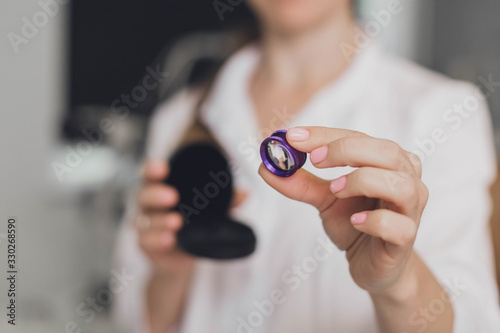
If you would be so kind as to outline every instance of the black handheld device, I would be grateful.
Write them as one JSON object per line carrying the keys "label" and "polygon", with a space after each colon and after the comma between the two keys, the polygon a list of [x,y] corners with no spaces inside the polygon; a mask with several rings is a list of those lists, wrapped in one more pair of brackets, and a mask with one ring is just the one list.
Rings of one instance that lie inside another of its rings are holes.
{"label": "black handheld device", "polygon": [[184,223],[177,235],[178,246],[188,253],[196,256],[213,259],[234,259],[246,257],[255,251],[256,237],[251,228],[229,217],[229,211],[234,192],[232,177],[227,159],[214,144],[199,142],[187,145],[178,150],[170,160],[170,174],[164,182],[178,189],[180,196],[180,201],[175,209],[181,213]]}

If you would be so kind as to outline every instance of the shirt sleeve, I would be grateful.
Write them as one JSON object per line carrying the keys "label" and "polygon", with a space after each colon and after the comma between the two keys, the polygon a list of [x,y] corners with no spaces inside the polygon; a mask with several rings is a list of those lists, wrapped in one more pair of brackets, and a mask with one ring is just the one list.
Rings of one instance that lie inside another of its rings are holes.
{"label": "shirt sleeve", "polygon": [[[496,161],[490,118],[485,98],[478,89],[468,84],[455,83],[454,88],[440,94],[436,94],[427,106],[423,105],[415,122],[433,120],[434,127],[426,126],[426,130],[419,133],[410,150],[418,154],[422,160],[423,172],[423,181],[429,189],[429,200],[422,217],[415,248],[443,286],[454,308],[454,333],[481,332],[498,332],[500,328],[500,313],[498,301],[498,291],[495,279],[493,253],[489,223],[491,209],[490,186],[495,177]],[[419,329],[423,329],[444,311],[446,296],[430,301],[426,307],[409,318],[410,324]],[[441,106],[438,111],[429,104]]]}
{"label": "shirt sleeve", "polygon": [[138,245],[137,235],[132,223],[137,212],[134,195],[130,194],[128,202],[127,211],[124,217],[119,231],[116,249],[115,250],[115,267],[124,271],[133,276],[133,280],[129,285],[116,295],[113,305],[113,318],[117,327],[124,332],[141,332],[145,333],[150,332],[146,318],[145,292],[151,268],[148,258],[144,255]]}
{"label": "shirt sleeve", "polygon": [[[130,194],[127,201],[125,214],[121,224],[117,239],[117,244],[115,248],[114,264],[117,269],[122,270],[133,276],[132,282],[117,295],[113,304],[113,318],[117,326],[124,332],[150,333],[147,317],[146,300],[146,290],[152,268],[149,260],[139,247],[136,230],[133,223],[139,212],[135,198],[135,188]],[[196,92],[187,90],[179,93],[166,103],[160,106],[155,112],[150,122],[146,150],[146,159],[153,160],[166,160],[179,144],[183,133],[193,121],[195,106],[199,97]],[[176,332],[177,328],[172,328],[168,333]]]}

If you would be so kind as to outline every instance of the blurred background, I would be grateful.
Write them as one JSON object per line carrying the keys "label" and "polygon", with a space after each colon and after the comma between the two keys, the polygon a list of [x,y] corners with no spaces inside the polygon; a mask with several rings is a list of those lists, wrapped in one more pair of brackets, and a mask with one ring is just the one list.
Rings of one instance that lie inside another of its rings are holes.
{"label": "blurred background", "polygon": [[[14,331],[2,318],[0,332],[68,332],[68,322],[85,332],[113,332],[107,304],[112,303],[112,295],[105,292],[109,281],[121,268],[113,267],[112,258],[115,237],[123,211],[126,192],[137,182],[137,168],[141,160],[147,122],[155,106],[187,83],[201,80],[219,66],[222,60],[237,46],[225,30],[243,27],[254,19],[243,1],[153,0],[132,1],[4,0],[0,3],[0,95],[1,99],[0,136],[0,219],[0,266],[5,273],[6,223],[8,216],[16,216],[18,223],[18,325]],[[488,98],[495,130],[497,147],[500,147],[500,2],[492,0],[400,0],[403,10],[386,22],[377,15],[395,0],[359,0],[358,9],[361,29],[369,24],[380,27],[373,37],[393,52],[457,79],[468,80],[491,92]],[[89,298],[99,298],[101,303],[93,311],[95,316],[79,314]],[[6,309],[6,280],[1,276],[0,307]],[[496,231],[500,216],[494,215],[492,222]]]}

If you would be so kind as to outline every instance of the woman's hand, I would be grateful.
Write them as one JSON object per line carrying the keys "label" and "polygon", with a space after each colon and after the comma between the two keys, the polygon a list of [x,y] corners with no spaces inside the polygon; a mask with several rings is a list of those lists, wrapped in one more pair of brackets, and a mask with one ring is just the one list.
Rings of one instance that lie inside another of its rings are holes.
{"label": "woman's hand", "polygon": [[139,236],[139,244],[151,261],[154,268],[147,288],[146,299],[148,318],[150,331],[154,333],[165,332],[179,320],[188,290],[195,262],[195,258],[187,254],[178,248],[176,244],[176,234],[183,224],[181,214],[169,211],[176,206],[179,200],[179,195],[176,189],[163,183],[168,174],[168,167],[165,162],[146,162],[144,167],[143,184],[138,193],[137,200],[140,210],[135,223]]}
{"label": "woman's hand", "polygon": [[137,200],[141,212],[136,218],[136,225],[139,235],[139,243],[142,249],[151,260],[156,272],[161,275],[180,275],[189,274],[192,269],[195,259],[178,248],[176,244],[176,234],[183,224],[181,213],[169,211],[178,204],[179,195],[176,189],[163,183],[168,174],[168,166],[165,162],[150,161],[145,164],[143,176],[143,184],[138,193]]}
{"label": "woman's hand", "polygon": [[418,259],[413,253],[412,249],[422,213],[427,201],[428,193],[426,186],[421,181],[421,167],[418,157],[405,151],[392,141],[374,138],[362,133],[347,130],[319,127],[291,128],[287,133],[287,140],[292,146],[300,151],[310,153],[310,160],[316,168],[329,168],[343,166],[357,167],[355,171],[330,182],[319,178],[302,169],[290,178],[281,178],[274,175],[261,165],[259,172],[266,182],[287,197],[314,205],[319,210],[326,233],[339,248],[346,251],[352,277],[359,286],[372,294],[387,294],[400,297],[410,289],[410,282],[415,280],[412,269]]}
{"label": "woman's hand", "polygon": [[[428,190],[421,180],[421,167],[418,157],[405,151],[392,141],[374,138],[361,133],[347,130],[318,127],[291,128],[287,133],[287,141],[298,150],[310,153],[310,161],[318,168],[345,166],[357,167],[355,171],[330,182],[319,178],[302,169],[289,178],[281,178],[274,175],[261,165],[259,173],[267,183],[286,196],[314,205],[319,210],[326,233],[340,249],[345,250],[353,280],[362,288],[368,291],[374,304],[379,330],[386,333],[407,332],[451,332],[453,327],[453,309],[445,291],[425,264],[412,249],[423,210],[427,202]],[[415,323],[414,316],[427,308],[437,299],[444,300],[445,307],[440,315],[426,321]]]}

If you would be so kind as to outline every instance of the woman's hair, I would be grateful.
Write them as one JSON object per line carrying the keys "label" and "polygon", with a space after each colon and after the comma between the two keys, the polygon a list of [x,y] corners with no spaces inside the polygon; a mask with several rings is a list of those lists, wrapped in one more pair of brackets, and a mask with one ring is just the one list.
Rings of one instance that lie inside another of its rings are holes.
{"label": "woman's hair", "polygon": [[219,61],[206,72],[205,75],[198,79],[194,79],[189,85],[191,87],[196,88],[201,90],[201,97],[197,107],[198,109],[204,101],[211,89],[219,71],[228,59],[235,53],[242,48],[250,44],[258,41],[260,37],[260,32],[257,24],[255,22],[254,24],[245,26],[246,27],[233,30],[227,32],[231,38],[227,39],[230,40],[232,45],[229,46],[230,51],[225,58]]}
{"label": "woman's hair", "polygon": [[219,59],[218,63],[203,74],[201,78],[197,78],[190,81],[185,89],[193,89],[198,90],[198,100],[195,106],[195,117],[194,121],[187,130],[180,141],[182,147],[190,142],[200,141],[209,142],[222,149],[218,144],[208,128],[201,120],[200,114],[202,106],[211,91],[219,70],[230,56],[249,43],[256,42],[259,37],[257,24],[253,24],[239,29],[231,30],[226,32],[227,36],[224,36],[224,40],[231,43],[230,48],[231,50],[224,59]]}

